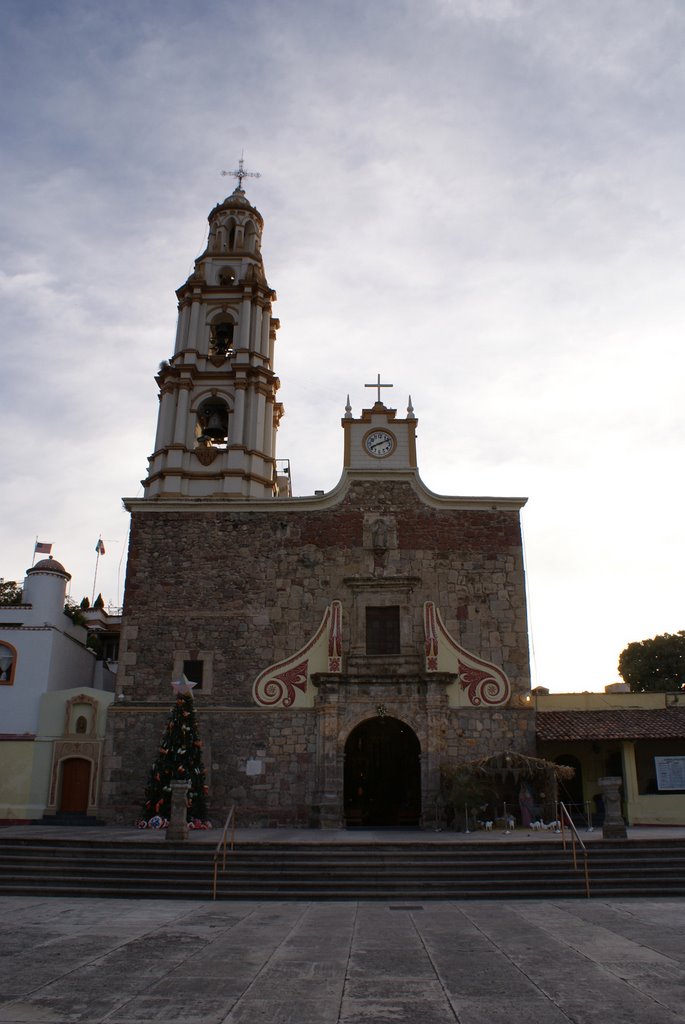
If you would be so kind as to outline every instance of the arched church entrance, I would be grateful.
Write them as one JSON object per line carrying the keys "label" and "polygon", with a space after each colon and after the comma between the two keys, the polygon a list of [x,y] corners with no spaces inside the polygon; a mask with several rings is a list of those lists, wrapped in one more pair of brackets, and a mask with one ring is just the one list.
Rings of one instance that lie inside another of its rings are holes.
{"label": "arched church entrance", "polygon": [[405,723],[395,718],[380,715],[363,722],[352,731],[345,746],[344,802],[346,825],[351,826],[418,826],[421,810],[420,743],[414,731]]}
{"label": "arched church entrance", "polygon": [[62,783],[61,788],[60,813],[85,814],[88,808],[91,771],[91,762],[83,758],[70,758],[62,761]]}

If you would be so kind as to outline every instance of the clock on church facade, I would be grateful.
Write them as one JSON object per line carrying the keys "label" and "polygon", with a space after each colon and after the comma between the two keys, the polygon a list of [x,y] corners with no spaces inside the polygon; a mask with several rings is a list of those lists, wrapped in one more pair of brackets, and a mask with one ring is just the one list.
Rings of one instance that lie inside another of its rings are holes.
{"label": "clock on church facade", "polygon": [[534,753],[534,721],[526,697],[530,689],[524,575],[519,513],[525,499],[441,496],[427,489],[419,476],[416,447],[417,420],[410,397],[402,415],[386,401],[391,386],[378,379],[367,406],[354,416],[349,397],[343,413],[342,476],[333,491],[293,497],[287,474],[277,472],[276,435],[282,412],[274,366],[278,322],[271,313],[276,295],[267,282],[262,257],[263,218],[244,195],[242,164],[237,189],[210,213],[207,246],[178,294],[179,316],[174,352],[159,372],[159,423],[141,498],[125,499],[131,530],[117,687],[118,698],[109,715],[102,806],[111,820],[134,820],[171,696],[170,683],[184,672],[192,678],[209,784],[210,816],[219,822],[235,802],[242,825],[418,825],[432,821],[441,768],[506,749]]}

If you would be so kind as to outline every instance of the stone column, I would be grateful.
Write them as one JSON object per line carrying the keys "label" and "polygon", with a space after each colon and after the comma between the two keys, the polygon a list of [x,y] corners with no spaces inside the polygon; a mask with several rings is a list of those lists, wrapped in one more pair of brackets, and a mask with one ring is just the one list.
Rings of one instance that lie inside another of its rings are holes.
{"label": "stone column", "polygon": [[255,303],[252,313],[253,319],[253,350],[258,353],[262,353],[262,327],[263,309],[259,304]]}
{"label": "stone column", "polygon": [[446,734],[443,727],[448,711],[447,697],[445,690],[445,675],[441,673],[437,679],[431,676],[425,677],[425,735],[421,737],[422,746],[421,757],[421,827],[426,828],[436,816],[436,801],[439,797],[440,779],[440,767],[446,758]]}
{"label": "stone column", "polygon": [[343,824],[343,782],[342,759],[337,752],[338,732],[338,690],[337,683],[324,683],[319,678],[315,683],[318,688],[315,706],[317,713],[316,785],[313,811],[320,828],[341,828]]}
{"label": "stone column", "polygon": [[184,349],[188,331],[189,313],[189,307],[186,303],[180,309],[178,318],[176,339],[175,346],[175,354]]}
{"label": "stone column", "polygon": [[239,335],[236,347],[243,349],[250,349],[251,319],[251,295],[246,295],[243,299],[241,306],[239,330]]}
{"label": "stone column", "polygon": [[244,428],[245,414],[245,394],[247,383],[242,379],[235,381],[234,404],[233,415],[229,424],[229,442],[231,446],[243,446],[245,443]]}
{"label": "stone column", "polygon": [[266,397],[263,392],[260,385],[253,390],[253,407],[252,416],[249,425],[249,429],[247,442],[249,448],[263,454],[264,424],[264,418]]}
{"label": "stone column", "polygon": [[603,828],[603,839],[627,839],[627,830],[621,812],[620,795],[619,790],[623,781],[621,777],[612,776],[598,779],[598,783],[604,800],[605,814]]}
{"label": "stone column", "polygon": [[199,349],[199,327],[200,305],[198,300],[193,299],[191,306],[188,344],[193,347]]}
{"label": "stone column", "polygon": [[273,363],[273,355],[270,348],[271,314],[271,307],[267,306],[263,311],[260,327],[261,332],[260,345],[260,351],[269,362],[270,369]]}
{"label": "stone column", "polygon": [[189,384],[181,384],[179,388],[173,444],[185,446],[188,429],[189,399]]}
{"label": "stone column", "polygon": [[169,444],[172,438],[173,426],[174,404],[174,395],[168,390],[162,390],[160,398],[157,433],[155,441],[154,453],[158,452],[162,448]]}
{"label": "stone column", "polygon": [[166,840],[179,841],[184,841],[188,839],[187,807],[187,796],[189,783],[185,781],[171,781],[171,801],[170,820],[166,835]]}

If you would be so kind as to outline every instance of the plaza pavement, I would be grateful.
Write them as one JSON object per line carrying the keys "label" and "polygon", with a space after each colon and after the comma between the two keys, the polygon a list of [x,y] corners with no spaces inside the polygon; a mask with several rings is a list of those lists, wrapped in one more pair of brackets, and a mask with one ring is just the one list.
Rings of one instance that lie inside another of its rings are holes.
{"label": "plaza pavement", "polygon": [[144,1022],[195,1024],[534,1024],[685,1024],[685,899],[561,900],[502,902],[205,902],[13,897],[0,897],[0,1022],[28,1024],[140,1024]]}

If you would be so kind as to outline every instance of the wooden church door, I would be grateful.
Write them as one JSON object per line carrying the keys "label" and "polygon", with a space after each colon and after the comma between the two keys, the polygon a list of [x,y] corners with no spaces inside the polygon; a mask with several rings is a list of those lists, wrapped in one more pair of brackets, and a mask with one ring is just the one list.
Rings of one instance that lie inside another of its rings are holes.
{"label": "wooden church door", "polygon": [[364,721],[351,732],[345,747],[345,819],[349,826],[415,826],[419,823],[421,804],[420,744],[413,730],[405,723],[391,717],[380,716]]}
{"label": "wooden church door", "polygon": [[91,767],[91,761],[81,758],[71,758],[62,762],[62,780],[60,810],[63,813],[86,813],[88,808]]}

